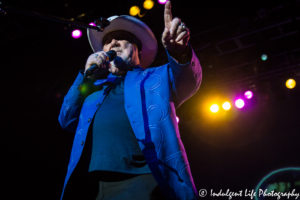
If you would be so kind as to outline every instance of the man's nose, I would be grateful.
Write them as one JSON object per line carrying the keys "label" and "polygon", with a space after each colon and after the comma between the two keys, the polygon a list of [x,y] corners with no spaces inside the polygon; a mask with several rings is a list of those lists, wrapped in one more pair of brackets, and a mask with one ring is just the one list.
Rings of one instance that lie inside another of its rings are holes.
{"label": "man's nose", "polygon": [[117,40],[113,39],[112,38],[111,44],[113,44],[117,42]]}
{"label": "man's nose", "polygon": [[112,39],[111,44],[112,46],[116,46],[119,45],[118,42],[118,40]]}
{"label": "man's nose", "polygon": [[119,47],[120,45],[118,41],[119,40],[113,39],[112,40],[110,43],[110,49],[109,47],[110,51],[113,47]]}

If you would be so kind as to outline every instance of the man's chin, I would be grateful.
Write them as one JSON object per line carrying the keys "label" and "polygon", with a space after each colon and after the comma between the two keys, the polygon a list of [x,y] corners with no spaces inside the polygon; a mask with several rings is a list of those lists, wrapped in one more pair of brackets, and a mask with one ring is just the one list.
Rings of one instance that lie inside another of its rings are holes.
{"label": "man's chin", "polygon": [[107,70],[111,73],[114,74],[118,72],[119,70],[119,69],[115,67],[111,67]]}
{"label": "man's chin", "polygon": [[115,75],[119,76],[124,74],[125,72],[121,70],[119,70],[119,69],[115,67],[111,67],[111,69],[110,67],[108,71],[114,75]]}

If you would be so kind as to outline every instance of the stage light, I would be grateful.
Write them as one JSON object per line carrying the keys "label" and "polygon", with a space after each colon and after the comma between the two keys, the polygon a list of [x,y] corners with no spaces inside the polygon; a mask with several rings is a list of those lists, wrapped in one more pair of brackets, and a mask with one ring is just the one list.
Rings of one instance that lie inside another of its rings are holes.
{"label": "stage light", "polygon": [[153,8],[154,4],[155,3],[151,0],[145,0],[143,6],[145,9],[149,10]]}
{"label": "stage light", "polygon": [[92,22],[88,24],[91,26],[95,26],[97,25]]}
{"label": "stage light", "polygon": [[176,119],[177,123],[179,123],[179,119],[176,115]]}
{"label": "stage light", "polygon": [[293,79],[288,79],[286,82],[286,87],[290,89],[293,89],[296,85],[296,81]]}
{"label": "stage light", "polygon": [[138,6],[133,6],[131,7],[129,12],[131,16],[135,16],[139,14],[140,12],[140,10]]}
{"label": "stage light", "polygon": [[82,36],[82,32],[81,31],[77,29],[76,31],[75,29],[72,33],[72,37],[76,39],[80,38]]}
{"label": "stage light", "polygon": [[213,104],[210,108],[211,112],[215,113],[219,111],[219,106],[217,104]]}
{"label": "stage light", "polygon": [[168,1],[166,0],[159,0],[157,1],[161,4],[164,4]]}
{"label": "stage light", "polygon": [[222,108],[225,110],[229,110],[231,108],[231,104],[228,102],[226,102],[222,104]]}
{"label": "stage light", "polygon": [[261,59],[264,61],[266,61],[268,57],[266,54],[262,54]]}
{"label": "stage light", "polygon": [[244,97],[248,99],[251,99],[253,96],[253,92],[249,91],[247,91],[244,93]]}
{"label": "stage light", "polygon": [[235,104],[237,108],[243,108],[245,104],[243,100],[241,99],[239,99],[235,101]]}

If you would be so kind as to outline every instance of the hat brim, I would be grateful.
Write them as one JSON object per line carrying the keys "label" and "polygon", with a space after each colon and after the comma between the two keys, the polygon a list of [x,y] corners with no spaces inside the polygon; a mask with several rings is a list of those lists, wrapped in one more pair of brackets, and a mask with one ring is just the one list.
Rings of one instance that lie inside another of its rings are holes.
{"label": "hat brim", "polygon": [[105,35],[114,31],[122,30],[127,31],[133,34],[140,40],[142,44],[141,55],[140,63],[143,68],[149,67],[155,58],[157,51],[157,41],[152,31],[146,24],[139,20],[131,16],[123,15],[121,16],[115,16],[108,18],[110,25],[106,27],[104,32],[98,32],[93,29],[87,29],[87,33],[89,42],[94,52],[103,51],[103,46],[102,41]]}

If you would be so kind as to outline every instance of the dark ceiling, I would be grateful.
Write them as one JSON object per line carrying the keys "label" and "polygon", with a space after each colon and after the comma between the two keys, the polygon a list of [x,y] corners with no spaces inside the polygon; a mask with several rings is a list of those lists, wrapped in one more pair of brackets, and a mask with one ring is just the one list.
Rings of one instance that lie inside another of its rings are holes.
{"label": "dark ceiling", "polygon": [[[182,138],[185,145],[197,189],[224,189],[231,188],[236,191],[252,188],[269,172],[283,167],[300,165],[297,155],[299,151],[300,75],[300,44],[299,40],[300,14],[300,0],[252,1],[186,1],[172,0],[172,13],[183,20],[191,31],[191,43],[201,63],[203,70],[203,81],[200,90],[176,111],[181,120],[179,124]],[[33,199],[58,199],[61,191],[73,140],[72,135],[61,128],[57,119],[63,99],[79,71],[84,68],[87,58],[92,52],[87,40],[85,30],[81,28],[83,35],[80,39],[71,39],[71,32],[75,27],[8,11],[5,16],[0,16],[0,43],[1,47],[0,62],[2,74],[2,91],[4,112],[3,147],[4,174],[6,186],[2,188],[0,199],[20,199],[26,197]],[[88,23],[100,17],[127,14],[131,6],[137,5],[141,8],[143,1],[133,0],[89,1],[12,0],[4,2],[11,6],[25,9],[81,22]],[[255,98],[251,101],[251,105],[242,111],[234,110],[223,118],[211,120],[210,116],[198,111],[211,95],[217,94],[232,98],[248,89],[255,91]],[[152,66],[157,66],[167,62],[165,52],[160,42],[161,35],[164,27],[163,14],[164,6],[155,2],[154,9],[147,11],[141,9],[142,14],[147,13],[141,19],[152,29],[159,43],[158,55]],[[284,84],[287,78],[294,78],[298,83],[293,90],[286,89]],[[267,53],[269,59],[265,62],[260,59],[262,53]]]}

